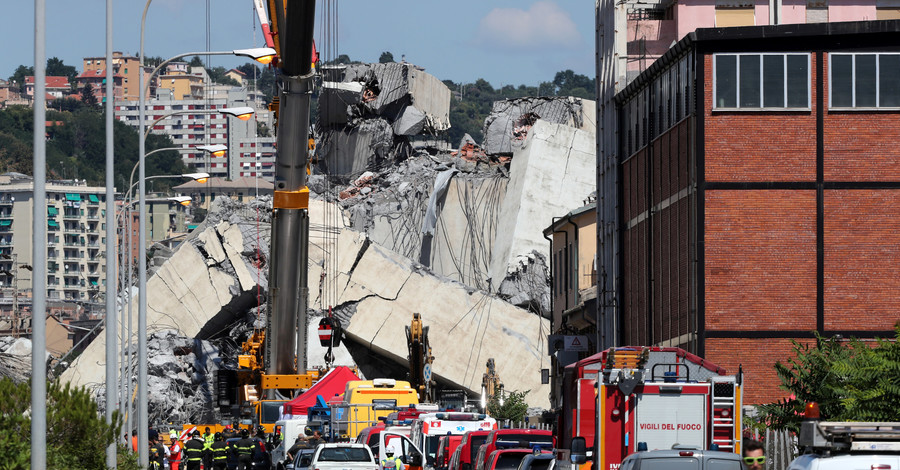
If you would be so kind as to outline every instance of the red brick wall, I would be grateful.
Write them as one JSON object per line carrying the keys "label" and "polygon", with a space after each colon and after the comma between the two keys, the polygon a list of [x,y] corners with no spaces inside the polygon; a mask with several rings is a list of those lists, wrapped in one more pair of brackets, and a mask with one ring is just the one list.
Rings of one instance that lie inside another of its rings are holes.
{"label": "red brick wall", "polygon": [[779,330],[788,329],[813,330],[816,326],[816,193],[812,190],[712,190],[705,192],[705,327],[710,330]]}
{"label": "red brick wall", "polygon": [[[900,115],[896,112],[829,111],[824,114],[824,180],[829,181],[900,181]],[[828,90],[828,62],[826,53],[826,72],[824,77],[825,85],[824,89]],[[824,106],[828,109],[827,93]]]}
{"label": "red brick wall", "polygon": [[[737,374],[739,365],[743,367],[744,379],[743,395],[745,404],[755,404],[768,403],[791,394],[779,388],[780,382],[773,367],[776,361],[786,362],[792,355],[792,344],[790,339],[756,339],[712,338],[706,340],[706,351],[705,358],[722,367],[730,374]],[[806,342],[811,340],[805,339],[799,341]]]}
{"label": "red brick wall", "polygon": [[707,181],[727,182],[762,181],[816,181],[816,92],[814,84],[816,79],[815,56],[811,61],[811,111],[797,112],[762,112],[712,111],[712,55],[706,55],[704,59],[705,67],[703,106],[705,123],[705,177]]}
{"label": "red brick wall", "polygon": [[825,248],[824,317],[826,330],[891,330],[900,317],[900,216],[900,189],[874,190],[825,190],[824,244]]}
{"label": "red brick wall", "polygon": [[[690,199],[686,189],[689,184],[689,167],[692,132],[690,120],[685,120],[624,162],[622,187],[625,195],[622,201],[626,228],[623,244],[624,262],[626,266],[624,282],[624,344],[656,344],[689,333],[688,307],[690,292],[690,257],[689,234],[694,231],[689,222]],[[651,194],[646,193],[648,181],[650,185]],[[648,178],[648,164],[652,169]]]}

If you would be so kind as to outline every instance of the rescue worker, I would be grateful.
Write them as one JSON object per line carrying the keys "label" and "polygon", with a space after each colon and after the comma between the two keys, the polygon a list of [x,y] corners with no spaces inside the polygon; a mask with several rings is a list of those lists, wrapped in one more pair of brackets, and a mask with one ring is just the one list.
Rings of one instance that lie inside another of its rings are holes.
{"label": "rescue worker", "polygon": [[229,424],[224,427],[223,436],[223,440],[227,441],[229,439],[239,437],[239,433]]}
{"label": "rescue worker", "polygon": [[261,424],[257,428],[257,433],[254,439],[255,443],[252,457],[254,464],[262,464],[262,468],[271,468],[270,456],[266,444],[266,434],[265,429]]}
{"label": "rescue worker", "polygon": [[179,470],[179,467],[182,460],[182,448],[181,443],[178,439],[178,436],[174,428],[170,433],[169,457],[168,458],[170,470]]}
{"label": "rescue worker", "polygon": [[241,429],[241,439],[237,441],[235,446],[237,451],[238,459],[238,463],[237,470],[252,470],[252,460],[254,448],[257,444],[254,440],[250,439],[250,435],[248,429]]}
{"label": "rescue worker", "polygon": [[211,447],[214,442],[214,435],[211,431],[209,427],[205,427],[205,432],[203,436],[204,440],[203,459],[204,468],[211,468],[212,462],[212,458]]}
{"label": "rescue worker", "polygon": [[200,470],[201,468],[204,446],[204,442],[200,434],[199,430],[194,430],[191,438],[184,445],[184,459],[187,464],[187,470]]}
{"label": "rescue worker", "polygon": [[212,468],[216,470],[226,470],[228,453],[228,446],[223,437],[222,433],[218,432],[214,436],[214,441],[211,446],[212,462]]}
{"label": "rescue worker", "polygon": [[148,434],[149,448],[149,470],[164,470],[165,459],[167,455],[167,448],[159,442],[159,436],[158,432],[154,430],[150,430]]}
{"label": "rescue worker", "polygon": [[403,464],[399,457],[395,458],[393,456],[395,451],[390,447],[386,447],[385,452],[386,458],[381,460],[381,466],[382,470],[403,470]]}

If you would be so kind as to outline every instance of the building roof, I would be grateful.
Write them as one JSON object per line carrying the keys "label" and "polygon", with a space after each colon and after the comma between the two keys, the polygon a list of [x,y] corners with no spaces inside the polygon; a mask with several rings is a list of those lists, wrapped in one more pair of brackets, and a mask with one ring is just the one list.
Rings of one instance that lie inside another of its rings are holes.
{"label": "building roof", "polygon": [[[98,69],[94,70],[86,70],[76,77],[77,79],[88,78],[105,78],[106,74],[106,69]],[[114,78],[121,78],[124,76],[118,73],[114,73]]]}
{"label": "building roof", "polygon": [[246,76],[246,74],[239,70],[232,68],[234,69],[230,69],[227,73],[234,73],[238,74],[242,76]]}
{"label": "building roof", "polygon": [[191,181],[175,187],[173,189],[184,192],[199,191],[207,189],[224,190],[242,190],[259,188],[260,190],[271,191],[275,188],[272,183],[260,178],[248,177],[241,177],[234,180],[229,180],[219,177],[213,177],[203,184],[196,181]]}
{"label": "building roof", "polygon": [[783,50],[814,49],[880,47],[897,44],[900,30],[900,20],[867,21],[794,24],[716,28],[700,28],[686,35],[616,95],[616,101],[621,103],[648,84],[656,76],[668,68],[672,62],[695,47],[703,53],[710,53],[727,51],[736,52],[751,52]]}
{"label": "building roof", "polygon": [[555,219],[551,225],[545,228],[543,232],[545,236],[548,236],[563,226],[567,224],[569,219],[587,212],[594,211],[597,206],[596,202],[593,202],[574,210],[563,216]]}
{"label": "building roof", "polygon": [[[68,88],[69,86],[68,77],[64,76],[46,76],[45,85],[48,88]],[[25,76],[25,84],[34,84],[34,76]]]}

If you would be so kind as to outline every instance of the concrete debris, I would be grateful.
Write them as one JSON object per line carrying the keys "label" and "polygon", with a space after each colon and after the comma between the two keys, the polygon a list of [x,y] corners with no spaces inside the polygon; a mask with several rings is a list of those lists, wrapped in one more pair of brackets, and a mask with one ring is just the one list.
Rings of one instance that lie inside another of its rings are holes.
{"label": "concrete debris", "polygon": [[7,377],[18,383],[27,381],[31,376],[32,369],[31,358],[32,344],[30,339],[26,338],[4,337],[0,337],[0,377]]}
{"label": "concrete debris", "polygon": [[535,121],[522,147],[516,150],[511,161],[509,183],[499,211],[499,229],[493,247],[489,272],[497,287],[509,275],[519,269],[519,256],[535,252],[548,254],[548,242],[543,236],[543,230],[556,215],[568,213],[573,208],[581,207],[589,194],[596,189],[595,172],[595,134],[566,125],[553,123],[540,119]]}
{"label": "concrete debris", "polygon": [[413,152],[409,141],[395,136],[389,121],[381,118],[373,118],[360,121],[340,128],[319,130],[320,142],[317,152],[319,169],[339,181],[347,181],[368,170],[379,168],[406,158]]}
{"label": "concrete debris", "polygon": [[317,161],[319,168],[332,177],[347,182],[365,170],[372,170],[403,160],[413,154],[410,137],[426,134],[434,135],[449,128],[450,91],[442,82],[419,68],[407,63],[359,64],[325,70],[325,80],[320,94],[316,133],[319,137]]}
{"label": "concrete debris", "polygon": [[530,129],[538,119],[553,123],[560,124],[592,132],[596,131],[591,117],[595,111],[593,102],[572,97],[527,97],[494,102],[491,113],[485,120],[483,150],[488,155],[511,155],[517,148],[521,148]]}
{"label": "concrete debris", "polygon": [[[450,153],[455,156],[467,161],[475,162],[488,161],[488,159],[484,152],[481,148],[469,134],[465,134],[459,145],[458,150]],[[504,163],[508,162],[508,157],[504,162]]]}
{"label": "concrete debris", "polygon": [[519,257],[516,269],[508,274],[500,284],[498,295],[513,305],[540,314],[549,320],[551,309],[550,300],[549,267],[544,254],[533,250],[529,255]]}
{"label": "concrete debris", "polygon": [[148,387],[153,414],[150,418],[151,422],[200,423],[221,422],[221,417],[217,412],[215,391],[216,373],[223,363],[219,356],[219,348],[207,341],[180,336],[175,330],[162,330],[152,334],[148,340]]}

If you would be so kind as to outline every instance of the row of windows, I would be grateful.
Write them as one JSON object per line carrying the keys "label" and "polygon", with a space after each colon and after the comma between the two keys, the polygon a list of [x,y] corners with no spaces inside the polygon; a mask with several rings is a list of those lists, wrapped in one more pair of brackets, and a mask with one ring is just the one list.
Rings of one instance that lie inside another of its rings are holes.
{"label": "row of windows", "polygon": [[693,109],[693,63],[690,56],[684,56],[673,66],[655,78],[650,85],[637,93],[623,109],[622,120],[625,124],[624,135],[625,155],[630,155],[692,113]]}
{"label": "row of windows", "polygon": [[[807,53],[790,53],[786,54],[715,54],[713,64],[713,97],[714,109],[762,109],[769,110],[786,109],[805,110],[810,108],[811,96],[811,56]],[[831,53],[829,57],[829,82],[828,96],[830,109],[861,109],[900,108],[900,53]]]}
{"label": "row of windows", "polygon": [[[713,110],[809,110],[811,106],[811,55],[807,53],[737,53],[731,54],[714,54],[713,59]],[[623,155],[631,155],[693,112],[694,98],[692,56],[685,56],[633,96],[621,109]],[[831,53],[828,57],[828,97],[829,109],[839,110],[862,109],[883,109],[900,110],[900,53]]]}

